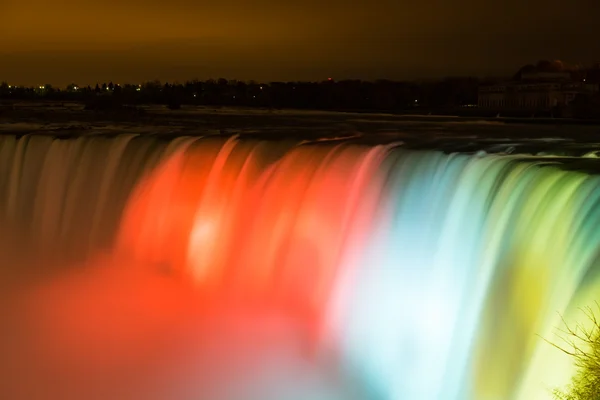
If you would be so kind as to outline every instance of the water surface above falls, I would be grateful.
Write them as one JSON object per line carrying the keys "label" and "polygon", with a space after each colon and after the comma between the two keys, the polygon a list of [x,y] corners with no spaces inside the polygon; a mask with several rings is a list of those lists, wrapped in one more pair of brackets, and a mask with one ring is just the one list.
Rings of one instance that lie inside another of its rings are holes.
{"label": "water surface above falls", "polygon": [[407,145],[434,148],[441,144],[451,148],[472,145],[477,151],[480,140],[485,144],[530,143],[543,149],[557,142],[576,142],[597,149],[599,140],[600,125],[574,124],[578,121],[529,119],[511,120],[499,118],[463,118],[447,116],[407,115],[291,110],[199,107],[185,106],[180,110],[174,111],[161,106],[141,107],[141,113],[99,112],[84,111],[79,103],[17,103],[12,111],[0,111],[0,133],[11,134],[26,134],[35,133],[69,137],[94,134],[115,135],[123,133],[136,134],[159,134],[167,136],[231,135],[236,134],[257,136],[263,138],[295,138],[299,140],[313,140],[326,137],[366,136],[376,142],[402,139]]}
{"label": "water surface above falls", "polygon": [[7,356],[0,363],[2,398],[27,399],[106,399],[193,399],[204,395],[216,400],[297,399],[551,399],[551,388],[567,383],[573,370],[569,359],[542,339],[554,340],[561,313],[569,321],[585,322],[577,307],[593,304],[600,285],[598,274],[600,195],[595,142],[547,138],[517,139],[506,126],[493,137],[482,138],[475,123],[459,135],[433,129],[437,122],[421,132],[380,132],[376,135],[280,136],[258,130],[234,136],[214,132],[204,137],[122,132],[74,134],[0,135],[0,221],[2,272],[26,282],[3,301],[10,327],[0,348]]}

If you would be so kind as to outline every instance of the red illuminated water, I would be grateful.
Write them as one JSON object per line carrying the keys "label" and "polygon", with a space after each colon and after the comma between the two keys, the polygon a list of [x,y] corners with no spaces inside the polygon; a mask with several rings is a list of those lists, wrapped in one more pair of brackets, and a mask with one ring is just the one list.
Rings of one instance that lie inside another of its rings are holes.
{"label": "red illuminated water", "polygon": [[[10,335],[3,343],[6,356],[1,363],[7,398],[28,400],[47,399],[190,399],[232,400],[299,398],[349,399],[357,393],[338,370],[335,347],[326,345],[323,332],[335,299],[333,284],[341,262],[352,255],[347,245],[358,241],[370,219],[366,211],[375,207],[376,195],[370,203],[364,194],[381,156],[380,150],[342,146],[331,151],[330,147],[301,148],[272,157],[277,146],[256,142],[243,143],[233,140],[207,140],[190,147],[184,144],[141,180],[127,202],[114,249],[101,253],[60,272],[34,275],[40,277],[6,298],[10,315]],[[46,259],[33,258],[36,270],[44,271]]]}

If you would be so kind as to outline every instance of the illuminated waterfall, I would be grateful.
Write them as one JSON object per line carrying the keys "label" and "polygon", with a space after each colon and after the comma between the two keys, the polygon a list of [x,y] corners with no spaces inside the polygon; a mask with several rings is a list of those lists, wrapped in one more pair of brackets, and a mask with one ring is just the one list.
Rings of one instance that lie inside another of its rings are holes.
{"label": "illuminated waterfall", "polygon": [[85,256],[91,251],[110,246],[125,203],[131,190],[141,175],[155,166],[169,149],[168,142],[134,135],[122,135],[114,138],[89,136],[60,140],[40,135],[28,135],[18,138],[7,135],[0,135],[0,234],[14,245],[20,243],[30,252],[41,253],[44,257],[70,254],[75,257]]}
{"label": "illuminated waterfall", "polygon": [[85,138],[62,141],[33,136],[18,139],[2,136],[0,144],[0,217],[6,230],[17,230],[42,249],[57,245],[96,250],[113,246],[116,256],[134,260],[153,269],[168,270],[175,281],[191,283],[202,296],[205,307],[246,304],[277,309],[303,322],[311,360],[320,360],[328,353],[341,371],[373,400],[463,400],[551,399],[551,388],[566,384],[572,372],[571,361],[542,339],[554,340],[563,314],[567,321],[579,321],[578,307],[592,304],[600,286],[597,261],[600,242],[600,177],[563,168],[561,158],[518,155],[445,154],[438,151],[411,151],[396,145],[369,146],[351,142],[307,143],[212,137],[162,140],[132,136]]}

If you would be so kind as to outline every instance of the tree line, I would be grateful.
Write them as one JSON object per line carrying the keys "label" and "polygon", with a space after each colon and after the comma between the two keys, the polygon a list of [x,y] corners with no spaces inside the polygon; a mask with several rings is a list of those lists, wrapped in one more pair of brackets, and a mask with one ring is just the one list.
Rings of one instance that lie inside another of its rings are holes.
{"label": "tree line", "polygon": [[0,99],[31,100],[40,99],[64,101],[96,101],[100,97],[104,98],[111,97],[111,101],[126,104],[164,104],[174,108],[187,104],[221,106],[269,107],[274,108],[370,110],[404,110],[416,108],[437,108],[466,106],[476,104],[480,79],[468,77],[465,78],[448,78],[436,81],[422,82],[400,82],[388,80],[369,81],[353,80],[334,81],[330,79],[319,82],[279,82],[261,83],[222,79],[201,81],[195,80],[182,83],[162,83],[158,81],[146,82],[142,84],[118,84],[111,82],[82,87],[72,83],[66,88],[57,88],[50,85],[35,87],[18,87],[4,83],[0,84]]}

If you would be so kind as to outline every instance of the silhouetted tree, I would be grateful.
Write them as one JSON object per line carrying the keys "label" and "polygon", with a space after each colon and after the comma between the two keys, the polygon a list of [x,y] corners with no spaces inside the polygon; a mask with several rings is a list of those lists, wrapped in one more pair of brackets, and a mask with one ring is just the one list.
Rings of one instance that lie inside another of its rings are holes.
{"label": "silhouetted tree", "polygon": [[578,370],[566,390],[555,390],[554,395],[559,400],[597,400],[600,396],[600,321],[598,321],[592,309],[588,307],[584,311],[591,323],[591,327],[588,328],[581,324],[571,327],[566,324],[563,319],[564,327],[565,328],[561,329],[564,345],[551,344],[573,358]]}

